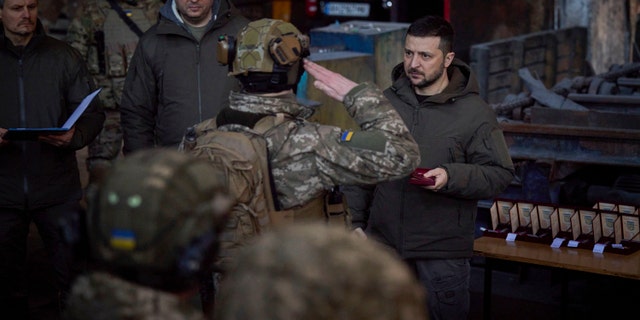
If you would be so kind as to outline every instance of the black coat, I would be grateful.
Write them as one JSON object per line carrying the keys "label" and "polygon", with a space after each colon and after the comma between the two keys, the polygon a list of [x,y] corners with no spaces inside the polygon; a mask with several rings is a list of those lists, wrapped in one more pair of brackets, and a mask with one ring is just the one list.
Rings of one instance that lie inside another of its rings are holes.
{"label": "black coat", "polygon": [[156,147],[170,147],[177,148],[187,128],[215,116],[221,110],[229,104],[228,99],[230,91],[240,89],[239,82],[233,77],[228,76],[228,67],[220,64],[216,59],[218,38],[223,35],[234,35],[250,22],[228,1],[221,1],[216,20],[210,23],[202,39],[198,41],[178,19],[171,8],[173,1],[167,1],[161,10],[158,22],[143,34],[138,44],[127,73],[121,105],[121,121],[124,142],[123,151],[125,155],[140,149]]}
{"label": "black coat", "polygon": [[[14,47],[4,34],[4,30],[0,23],[0,128],[23,127],[61,127],[87,94],[96,88],[87,70],[85,62],[77,51],[66,43],[45,35],[42,25],[38,22],[36,33],[28,44],[23,48]],[[76,122],[74,135],[70,144],[65,147],[57,147],[36,141],[12,141],[6,145],[0,146],[0,208],[28,209],[39,208],[80,199],[82,194],[79,172],[75,151],[89,144],[101,131],[105,117],[97,98]]]}

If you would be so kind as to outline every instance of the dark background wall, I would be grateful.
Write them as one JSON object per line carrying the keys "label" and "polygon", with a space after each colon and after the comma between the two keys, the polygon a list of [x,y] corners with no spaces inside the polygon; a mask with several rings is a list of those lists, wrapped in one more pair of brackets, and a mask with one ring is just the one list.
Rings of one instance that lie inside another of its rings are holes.
{"label": "dark background wall", "polygon": [[457,42],[455,46],[456,55],[464,60],[469,62],[469,48],[474,44],[497,40],[553,28],[553,16],[554,0],[503,1],[499,0],[485,0],[481,1],[467,0],[457,0],[451,1],[450,12],[450,20],[456,33]]}
{"label": "dark background wall", "polygon": [[401,0],[393,1],[392,8],[384,8],[381,0],[349,0],[357,2],[367,2],[371,4],[371,16],[367,18],[341,17],[329,17],[319,13],[313,16],[308,15],[306,11],[307,1],[302,0],[290,1],[275,0],[267,1],[245,0],[234,0],[235,4],[244,11],[247,16],[254,19],[273,14],[278,2],[289,2],[291,6],[289,16],[291,21],[304,32],[317,27],[322,27],[337,21],[341,22],[349,20],[365,20],[409,23],[427,14],[433,14],[442,16],[450,20],[457,34],[456,52],[461,59],[468,60],[469,47],[476,43],[485,42],[553,28],[553,16],[554,0],[503,1],[499,0],[429,0],[415,1]]}
{"label": "dark background wall", "polygon": [[[348,2],[367,2],[371,4],[371,14],[368,18],[338,17],[328,17],[318,13],[312,17],[306,13],[307,0],[233,0],[234,4],[250,19],[257,19],[265,17],[278,18],[292,22],[307,34],[311,28],[322,27],[337,21],[358,20],[365,20],[389,22],[411,22],[421,16],[428,14],[439,14],[450,20],[457,34],[456,54],[464,60],[469,61],[470,49],[472,45],[540,31],[578,26],[587,27],[589,33],[587,58],[597,73],[605,72],[614,63],[619,64],[629,62],[634,58],[640,60],[639,50],[635,42],[640,0],[609,1],[595,0],[516,0],[512,1],[494,0],[391,0],[393,7],[384,9],[382,0],[348,0]],[[86,0],[39,0],[40,12],[44,24],[53,36],[63,37],[70,19],[75,15],[78,4]],[[325,1],[317,0],[318,5]]]}

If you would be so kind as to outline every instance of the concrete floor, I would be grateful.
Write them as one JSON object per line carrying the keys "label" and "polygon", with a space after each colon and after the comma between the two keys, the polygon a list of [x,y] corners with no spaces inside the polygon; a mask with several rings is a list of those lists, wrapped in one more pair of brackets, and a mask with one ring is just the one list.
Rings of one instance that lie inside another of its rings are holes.
{"label": "concrete floor", "polygon": [[[492,320],[565,319],[623,319],[629,317],[629,312],[637,309],[637,305],[640,300],[640,280],[633,280],[573,271],[564,272],[558,269],[529,265],[525,265],[507,262],[500,262],[493,272],[491,315]],[[478,257],[472,260],[472,270],[471,283],[472,303],[470,319],[483,319],[484,258]],[[562,305],[562,284],[566,284],[567,293],[566,302]]]}

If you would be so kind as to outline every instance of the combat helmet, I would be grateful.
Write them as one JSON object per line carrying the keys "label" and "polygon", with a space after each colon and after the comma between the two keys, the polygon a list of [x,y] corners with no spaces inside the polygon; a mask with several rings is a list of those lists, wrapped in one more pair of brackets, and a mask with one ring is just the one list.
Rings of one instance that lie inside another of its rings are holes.
{"label": "combat helmet", "polygon": [[237,38],[228,35],[222,36],[218,39],[218,46],[217,57],[220,64],[229,66],[229,75],[237,77],[242,84],[244,90],[248,92],[277,92],[289,89],[295,88],[303,71],[301,63],[303,58],[309,55],[309,37],[303,34],[291,23],[276,19],[269,19],[265,18],[251,22],[238,32]]}
{"label": "combat helmet", "polygon": [[219,172],[204,160],[195,158],[175,150],[157,148],[140,151],[117,160],[88,202],[89,208],[87,222],[91,254],[97,266],[102,267],[124,279],[157,289],[173,292],[182,290],[192,285],[202,272],[210,272],[219,244],[219,235],[226,221],[232,203],[226,192],[227,188],[224,173]]}

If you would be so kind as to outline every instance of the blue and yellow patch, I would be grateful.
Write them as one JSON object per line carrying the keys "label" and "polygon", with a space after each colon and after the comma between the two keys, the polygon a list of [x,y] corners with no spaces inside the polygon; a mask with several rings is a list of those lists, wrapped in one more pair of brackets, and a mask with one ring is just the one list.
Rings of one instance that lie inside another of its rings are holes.
{"label": "blue and yellow patch", "polygon": [[352,138],[354,133],[353,131],[344,131],[341,136],[340,141],[351,141]]}
{"label": "blue and yellow patch", "polygon": [[111,232],[110,245],[112,248],[129,251],[134,249],[136,245],[136,238],[134,232],[130,230],[118,229],[113,229]]}
{"label": "blue and yellow patch", "polygon": [[131,10],[124,10],[125,13],[127,17],[131,17],[133,15]]}

